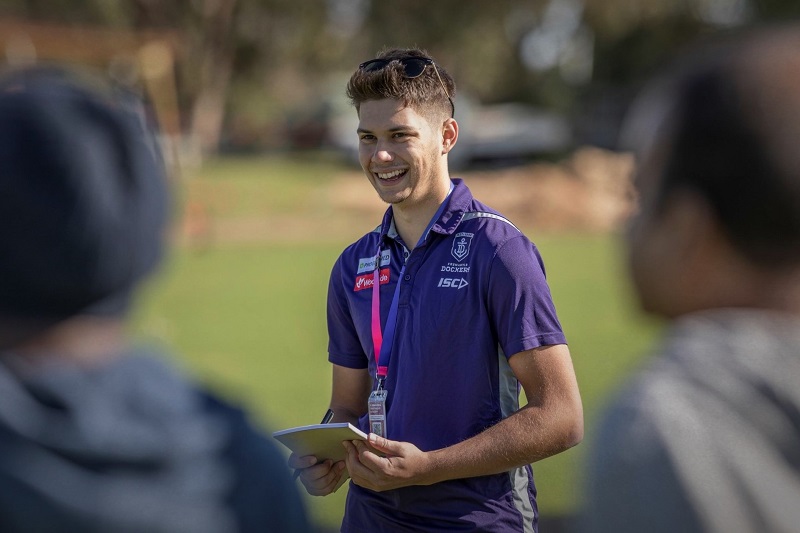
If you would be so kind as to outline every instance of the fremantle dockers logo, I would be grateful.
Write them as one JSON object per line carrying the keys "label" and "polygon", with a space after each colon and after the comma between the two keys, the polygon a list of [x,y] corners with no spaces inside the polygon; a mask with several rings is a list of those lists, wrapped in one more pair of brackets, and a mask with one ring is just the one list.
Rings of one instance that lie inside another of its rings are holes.
{"label": "fremantle dockers logo", "polygon": [[461,232],[456,234],[451,251],[451,255],[458,261],[463,261],[469,253],[470,249],[470,245],[474,234]]}

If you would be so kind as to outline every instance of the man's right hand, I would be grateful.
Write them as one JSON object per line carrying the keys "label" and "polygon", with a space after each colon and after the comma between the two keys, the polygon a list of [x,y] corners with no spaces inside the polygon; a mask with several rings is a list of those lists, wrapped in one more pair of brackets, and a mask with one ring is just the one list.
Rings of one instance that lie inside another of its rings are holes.
{"label": "man's right hand", "polygon": [[313,496],[325,496],[334,492],[341,486],[348,476],[345,463],[344,461],[333,462],[331,459],[318,463],[316,457],[312,456],[305,456],[301,457],[291,454],[288,461],[289,466],[299,472],[299,478],[308,493]]}

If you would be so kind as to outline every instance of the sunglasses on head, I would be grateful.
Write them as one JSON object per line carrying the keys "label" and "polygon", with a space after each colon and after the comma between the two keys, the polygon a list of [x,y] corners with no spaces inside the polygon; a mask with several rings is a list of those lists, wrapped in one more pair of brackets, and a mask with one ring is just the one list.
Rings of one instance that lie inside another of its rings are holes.
{"label": "sunglasses on head", "polygon": [[454,103],[439,73],[435,63],[432,59],[421,57],[408,57],[396,59],[374,59],[364,62],[359,65],[359,69],[368,72],[380,71],[392,62],[395,61],[399,62],[403,68],[403,72],[406,78],[411,79],[419,77],[428,65],[432,65],[435,73],[447,98],[451,105],[452,112],[450,117],[454,116]]}

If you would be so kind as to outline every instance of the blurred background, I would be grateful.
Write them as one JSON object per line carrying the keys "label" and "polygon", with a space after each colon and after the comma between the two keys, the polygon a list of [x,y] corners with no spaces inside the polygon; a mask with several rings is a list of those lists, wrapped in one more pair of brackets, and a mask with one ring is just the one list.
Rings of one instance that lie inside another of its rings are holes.
{"label": "blurred background", "polygon": [[[451,155],[452,174],[464,177],[477,197],[504,213],[525,231],[541,250],[557,308],[569,340],[586,410],[587,442],[591,442],[596,414],[658,336],[659,325],[639,314],[627,283],[620,234],[634,201],[629,182],[634,160],[616,145],[620,124],[640,85],[698,38],[800,16],[800,1],[787,0],[496,0],[489,2],[403,0],[1,0],[0,5],[0,61],[5,66],[60,62],[97,72],[143,98],[158,129],[172,173],[175,196],[174,251],[138,308],[135,334],[144,341],[167,345],[192,373],[248,408],[266,430],[318,422],[330,395],[330,368],[326,358],[325,300],[329,270],[342,248],[375,226],[385,208],[363,178],[355,158],[357,120],[343,93],[352,69],[386,46],[425,48],[456,80],[455,116],[462,128],[459,143]],[[581,446],[535,465],[544,531],[564,530],[580,507]],[[335,530],[340,520],[345,488],[329,498],[307,500],[319,530]]]}

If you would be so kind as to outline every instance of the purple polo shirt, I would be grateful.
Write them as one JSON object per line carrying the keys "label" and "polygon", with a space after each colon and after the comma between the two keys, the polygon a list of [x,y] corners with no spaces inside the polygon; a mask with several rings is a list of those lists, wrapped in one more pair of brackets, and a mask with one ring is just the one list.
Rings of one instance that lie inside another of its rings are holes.
{"label": "purple polo shirt", "polygon": [[[380,264],[381,325],[383,329],[403,262],[407,263],[401,284],[395,337],[385,387],[387,391],[387,438],[410,442],[425,451],[446,447],[476,435],[517,410],[520,387],[508,364],[508,356],[540,346],[566,343],[545,278],[544,265],[534,244],[497,212],[474,199],[467,186],[457,178],[447,206],[422,245],[410,251],[395,230],[390,207],[379,227],[344,250],[332,269],[328,297],[329,362],[349,368],[367,368],[374,377],[376,369],[371,332],[371,311],[373,275],[378,244],[382,242]],[[537,519],[536,491],[529,465],[506,473],[377,493],[351,484],[342,528],[343,532],[410,531],[535,531]],[[360,419],[361,430],[369,431],[367,415]]]}

